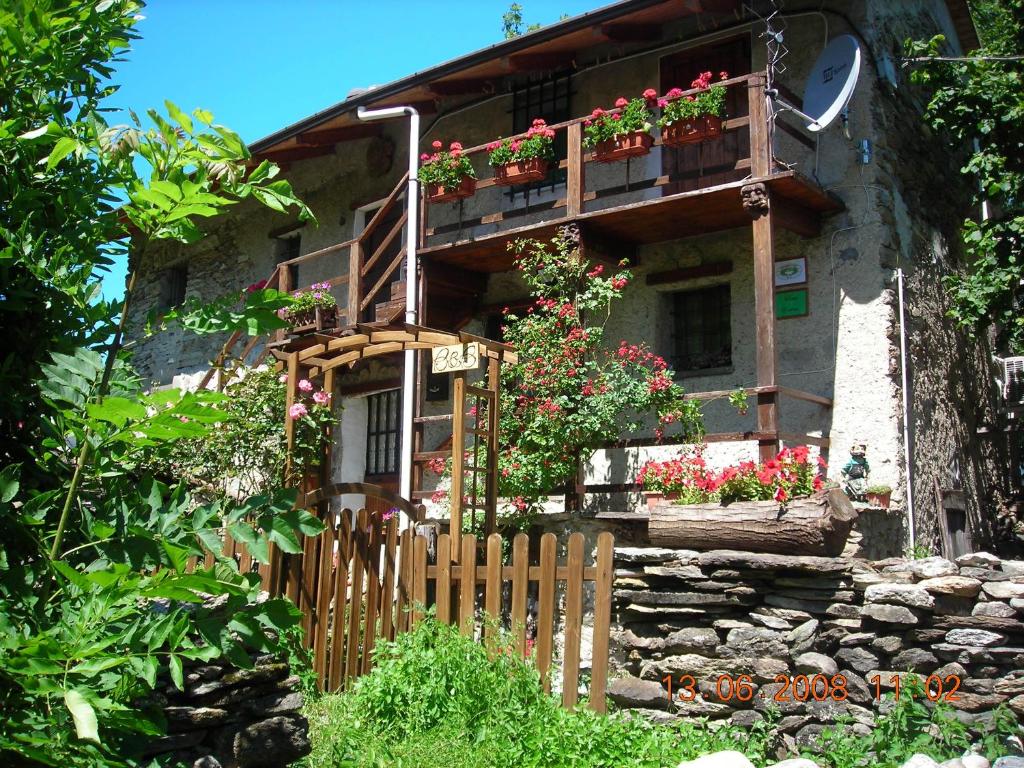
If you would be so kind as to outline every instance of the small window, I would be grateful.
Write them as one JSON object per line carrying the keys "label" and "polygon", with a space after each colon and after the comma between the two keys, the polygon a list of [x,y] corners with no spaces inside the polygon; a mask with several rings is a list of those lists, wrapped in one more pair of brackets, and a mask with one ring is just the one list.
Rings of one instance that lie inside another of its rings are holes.
{"label": "small window", "polygon": [[[541,118],[551,125],[569,120],[572,116],[570,112],[570,75],[563,73],[549,77],[529,81],[513,91],[512,130],[513,135],[526,132],[531,126],[534,119]],[[514,186],[509,191],[510,195],[529,189],[538,189],[545,186],[566,183],[566,170],[555,168],[549,174],[547,179],[531,184]],[[556,161],[567,158],[567,144],[566,131],[557,131],[554,141],[554,150]]]}
{"label": "small window", "polygon": [[400,433],[400,390],[395,389],[371,395],[367,398],[368,406],[366,466],[366,475],[389,475],[398,473],[401,438]]}
{"label": "small window", "polygon": [[159,305],[160,309],[166,311],[180,306],[185,300],[188,270],[186,265],[180,265],[162,271],[160,275],[160,286]]}
{"label": "small window", "polygon": [[[301,247],[301,235],[296,232],[276,238],[275,266],[283,262],[296,258],[300,255]],[[299,264],[289,265],[290,285],[293,290],[299,288]]]}
{"label": "small window", "polygon": [[674,308],[675,364],[676,370],[683,373],[697,371],[708,372],[731,367],[731,314],[730,285],[724,284],[701,289],[679,292],[673,295]]}

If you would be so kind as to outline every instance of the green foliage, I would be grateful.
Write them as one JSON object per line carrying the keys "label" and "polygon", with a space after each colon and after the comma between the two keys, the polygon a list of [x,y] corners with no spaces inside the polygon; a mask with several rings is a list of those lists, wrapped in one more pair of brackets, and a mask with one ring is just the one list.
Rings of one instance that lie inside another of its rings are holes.
{"label": "green foliage", "polygon": [[574,712],[563,709],[556,698],[543,693],[535,667],[516,658],[508,646],[499,647],[490,657],[485,647],[452,628],[429,619],[412,632],[380,648],[375,669],[359,681],[353,694],[326,696],[307,708],[315,752],[309,757],[309,768],[444,765],[450,768],[542,768],[661,768],[712,751],[734,748],[745,752],[757,763],[765,763],[771,741],[770,727],[764,725],[749,732],[727,727],[714,729],[701,725],[654,726],[643,719],[619,715],[600,715],[582,707]]}
{"label": "green foliage", "polygon": [[925,88],[930,95],[925,114],[928,123],[968,151],[968,159],[962,167],[978,209],[986,202],[992,215],[987,220],[975,215],[964,221],[961,232],[968,260],[965,271],[949,275],[944,282],[953,302],[950,314],[961,326],[981,333],[995,323],[1001,345],[1012,354],[1024,354],[1024,312],[1021,305],[1021,283],[1024,278],[1024,261],[1020,258],[1024,239],[1024,103],[1024,85],[1019,61],[997,61],[983,57],[1024,55],[1024,0],[977,2],[975,10],[984,46],[972,54],[972,61],[932,61],[943,51],[944,37],[938,36],[929,41],[907,41],[907,55],[917,59],[911,80]]}
{"label": "green foliage", "polygon": [[523,29],[522,6],[517,3],[512,3],[502,17],[503,35],[506,40],[514,38],[523,35]]}
{"label": "green foliage", "polygon": [[530,500],[554,491],[574,476],[580,460],[624,431],[637,431],[646,415],[658,415],[658,436],[670,428],[686,439],[697,437],[703,430],[698,402],[685,399],[667,363],[644,346],[621,341],[615,349],[606,347],[605,326],[613,307],[632,277],[622,264],[618,272],[606,277],[604,264],[593,265],[583,258],[575,242],[566,236],[558,236],[549,244],[533,241],[515,242],[516,265],[536,302],[523,314],[505,313],[505,340],[518,350],[518,363],[503,366],[500,434],[509,442],[500,447],[500,495],[516,499],[516,504],[524,509]]}
{"label": "green foliage", "polygon": [[583,145],[588,148],[593,148],[599,143],[613,139],[619,135],[637,132],[648,132],[651,128],[653,117],[651,109],[652,101],[646,98],[636,98],[628,100],[623,96],[616,100],[614,110],[607,111],[599,107],[593,110],[590,118],[584,122]]}
{"label": "green foliage", "polygon": [[460,142],[452,142],[448,151],[443,151],[443,144],[436,140],[432,143],[434,154],[421,154],[421,165],[416,175],[422,184],[435,184],[446,190],[454,190],[459,186],[464,178],[477,178],[469,158],[463,154],[463,148]]}
{"label": "green foliage", "polygon": [[153,470],[164,477],[179,477],[217,497],[228,496],[239,498],[270,493],[276,488],[296,485],[304,470],[318,464],[326,439],[326,428],[334,422],[328,394],[317,389],[309,382],[300,382],[296,403],[303,405],[304,413],[294,418],[295,436],[292,465],[288,465],[284,431],[286,392],[285,378],[270,369],[244,370],[225,386],[223,395],[210,406],[215,410],[215,422],[201,435],[181,440],[168,452],[164,446],[152,459]]}
{"label": "green foliage", "polygon": [[[817,750],[808,750],[805,755],[831,768],[899,768],[913,753],[927,754],[938,762],[960,757],[974,742],[964,724],[957,718],[954,710],[945,702],[929,703],[923,685],[916,675],[907,675],[898,701],[890,693],[879,707],[885,712],[878,716],[870,732],[861,736],[853,730],[848,720],[824,730]],[[1012,735],[1020,736],[1022,731],[1013,713],[1002,705],[993,712],[980,737],[982,753],[991,760],[1008,753],[1006,738]]]}

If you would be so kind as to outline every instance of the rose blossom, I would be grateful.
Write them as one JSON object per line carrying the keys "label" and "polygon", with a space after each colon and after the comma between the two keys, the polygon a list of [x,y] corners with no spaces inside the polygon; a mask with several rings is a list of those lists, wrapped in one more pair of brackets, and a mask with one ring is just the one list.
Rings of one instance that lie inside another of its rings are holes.
{"label": "rose blossom", "polygon": [[308,411],[305,405],[301,403],[294,403],[289,409],[289,415],[291,419],[296,420],[301,418],[306,415]]}
{"label": "rose blossom", "polygon": [[303,379],[298,382],[298,389],[304,392],[308,392],[312,391],[313,387],[312,383],[305,379]]}
{"label": "rose blossom", "polygon": [[318,391],[313,394],[313,399],[315,403],[322,406],[328,404],[330,400],[330,394],[326,392],[322,391]]}

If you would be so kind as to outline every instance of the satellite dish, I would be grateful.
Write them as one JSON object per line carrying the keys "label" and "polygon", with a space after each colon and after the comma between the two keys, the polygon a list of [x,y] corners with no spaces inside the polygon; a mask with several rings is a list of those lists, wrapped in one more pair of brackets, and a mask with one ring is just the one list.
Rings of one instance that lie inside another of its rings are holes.
{"label": "satellite dish", "polygon": [[811,121],[807,127],[809,131],[816,132],[825,128],[845,109],[853,93],[858,80],[861,63],[861,46],[852,35],[842,35],[832,40],[817,58],[807,79],[803,99],[803,116]]}

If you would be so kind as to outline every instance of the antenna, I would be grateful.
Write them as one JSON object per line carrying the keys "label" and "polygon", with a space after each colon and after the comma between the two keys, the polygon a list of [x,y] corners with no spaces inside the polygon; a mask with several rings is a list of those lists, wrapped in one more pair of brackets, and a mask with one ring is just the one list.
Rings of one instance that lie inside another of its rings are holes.
{"label": "antenna", "polygon": [[841,35],[831,40],[814,63],[805,84],[802,110],[782,100],[775,89],[769,90],[769,96],[783,107],[807,121],[807,131],[816,132],[823,130],[845,111],[855,89],[859,76],[862,56],[859,42],[851,35]]}

